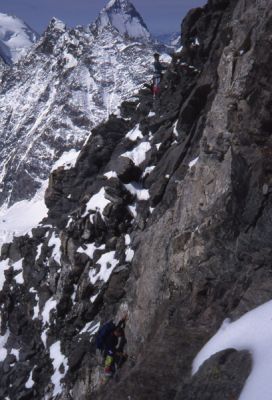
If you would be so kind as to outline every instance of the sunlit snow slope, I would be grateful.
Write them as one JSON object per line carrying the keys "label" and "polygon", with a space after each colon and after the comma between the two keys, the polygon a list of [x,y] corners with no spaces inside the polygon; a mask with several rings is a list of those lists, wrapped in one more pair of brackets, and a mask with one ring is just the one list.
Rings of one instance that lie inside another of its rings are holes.
{"label": "sunlit snow slope", "polygon": [[214,354],[220,351],[227,349],[247,350],[251,353],[253,360],[253,369],[238,400],[255,400],[260,397],[263,400],[270,400],[272,397],[272,384],[271,377],[272,355],[271,345],[272,329],[272,320],[271,316],[272,308],[272,300],[245,314],[238,321],[231,322],[226,319],[218,332],[213,336],[196,357],[193,364],[193,373],[195,373],[206,360]]}

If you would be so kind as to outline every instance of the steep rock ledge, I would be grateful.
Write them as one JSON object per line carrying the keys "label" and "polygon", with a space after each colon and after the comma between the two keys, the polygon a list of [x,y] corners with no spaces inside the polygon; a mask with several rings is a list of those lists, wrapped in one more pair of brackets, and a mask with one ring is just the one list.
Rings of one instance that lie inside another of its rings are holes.
{"label": "steep rock ledge", "polygon": [[[124,400],[195,399],[224,400],[238,397],[251,368],[249,353],[229,350],[216,355],[206,362],[195,376],[191,377],[191,364],[199,349],[215,332],[226,317],[237,317],[271,298],[271,227],[270,223],[271,205],[271,115],[271,12],[270,1],[237,0],[212,0],[205,7],[190,13],[183,23],[184,41],[196,43],[192,51],[179,55],[165,76],[160,104],[154,115],[151,94],[143,89],[135,101],[123,103],[120,117],[111,116],[108,122],[97,127],[83,148],[73,169],[58,168],[51,176],[45,200],[49,208],[48,218],[30,236],[16,239],[2,248],[1,265],[3,284],[1,295],[1,342],[5,341],[1,356],[0,397],[13,399],[119,399]],[[127,350],[131,357],[119,374],[119,382],[114,381],[101,388],[99,381],[99,363],[92,338],[100,322],[119,315],[124,309],[129,311],[127,330]]]}

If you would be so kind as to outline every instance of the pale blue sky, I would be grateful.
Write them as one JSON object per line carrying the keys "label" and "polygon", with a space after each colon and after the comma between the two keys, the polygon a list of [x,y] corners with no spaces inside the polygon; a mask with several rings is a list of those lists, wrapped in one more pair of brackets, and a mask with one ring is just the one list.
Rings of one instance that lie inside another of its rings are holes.
{"label": "pale blue sky", "polygon": [[[101,9],[107,2],[107,0],[0,0],[0,12],[9,13],[20,17],[34,29],[40,33],[45,29],[50,19],[54,16],[62,20],[69,26],[86,25],[92,22],[96,17]],[[207,0],[130,0],[141,14],[147,25],[152,33],[164,33],[168,32],[179,31],[181,21],[189,9],[204,5]]]}

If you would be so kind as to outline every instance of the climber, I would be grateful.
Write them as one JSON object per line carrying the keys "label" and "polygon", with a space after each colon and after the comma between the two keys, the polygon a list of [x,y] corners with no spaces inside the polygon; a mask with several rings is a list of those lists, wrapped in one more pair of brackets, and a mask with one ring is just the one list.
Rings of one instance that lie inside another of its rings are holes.
{"label": "climber", "polygon": [[153,95],[154,97],[159,94],[160,90],[160,83],[163,75],[162,72],[167,69],[166,68],[160,61],[160,54],[156,53],[152,56],[154,56],[153,69],[153,84],[152,89]]}
{"label": "climber", "polygon": [[127,315],[121,319],[117,325],[110,321],[103,325],[98,332],[96,339],[96,344],[98,349],[100,350],[104,360],[104,373],[105,377],[109,378],[114,376],[116,369],[121,367],[126,360],[127,356],[124,352],[124,347],[126,343],[126,339],[124,330],[127,317]]}

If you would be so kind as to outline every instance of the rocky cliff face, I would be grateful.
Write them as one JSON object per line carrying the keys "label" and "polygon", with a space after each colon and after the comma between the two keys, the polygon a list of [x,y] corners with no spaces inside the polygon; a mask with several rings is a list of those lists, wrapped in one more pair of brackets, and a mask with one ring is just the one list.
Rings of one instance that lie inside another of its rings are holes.
{"label": "rocky cliff face", "polygon": [[[214,356],[192,377],[191,372],[192,361],[202,346],[216,331],[226,317],[235,318],[271,298],[271,114],[271,0],[210,0],[204,8],[191,11],[183,23],[185,48],[165,74],[160,102],[154,114],[152,95],[143,89],[133,101],[122,103],[121,116],[111,116],[107,122],[98,126],[82,149],[74,167],[69,169],[59,168],[51,174],[45,200],[49,210],[47,219],[29,236],[16,238],[12,243],[3,246],[0,266],[1,302],[0,397],[14,399],[126,399],[221,400],[238,398],[251,369],[251,357],[247,351],[239,352],[230,349]],[[118,374],[118,379],[103,387],[100,381],[101,368],[95,350],[94,335],[102,321],[121,315],[125,309],[130,314],[126,328],[127,351],[131,357]],[[188,49],[189,42],[195,45]]]}

